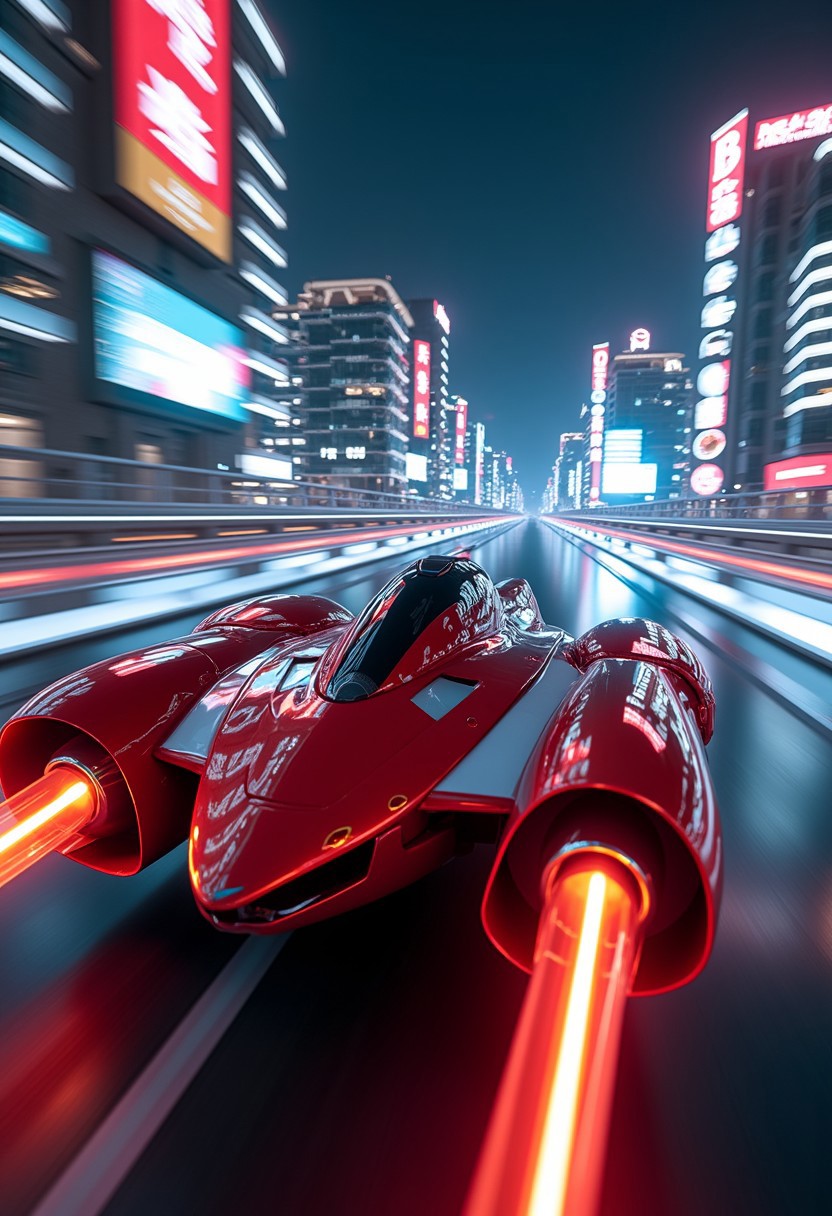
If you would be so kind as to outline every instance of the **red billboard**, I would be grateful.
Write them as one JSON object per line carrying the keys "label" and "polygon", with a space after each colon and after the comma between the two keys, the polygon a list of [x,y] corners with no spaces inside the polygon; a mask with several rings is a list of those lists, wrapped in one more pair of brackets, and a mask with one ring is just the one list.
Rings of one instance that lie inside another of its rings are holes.
{"label": "red billboard", "polygon": [[832,452],[821,454],[814,454],[790,458],[766,465],[764,469],[764,489],[768,491],[832,486]]}
{"label": "red billboard", "polygon": [[113,84],[117,183],[200,244],[227,262],[231,257],[231,89],[230,0],[113,0]]}
{"label": "red billboard", "polygon": [[748,112],[746,108],[711,135],[707,219],[707,229],[709,233],[738,218],[742,210],[743,186],[748,120]]}
{"label": "red billboard", "polygon": [[789,144],[807,139],[832,136],[832,104],[757,122],[755,132],[754,151]]}
{"label": "red billboard", "polygon": [[413,340],[413,354],[414,370],[413,379],[414,389],[413,434],[414,438],[424,439],[429,437],[430,409],[430,343],[423,340]]}
{"label": "red billboard", "polygon": [[[591,387],[593,392],[603,392],[605,398],[608,380],[608,373],[610,345],[608,341],[607,343],[593,345],[592,352]],[[603,400],[596,402],[593,396],[593,403],[604,404]]]}
{"label": "red billboard", "polygon": [[457,398],[456,407],[455,450],[455,461],[456,465],[463,465],[465,458],[464,447],[467,424],[467,418],[468,402],[462,398]]}

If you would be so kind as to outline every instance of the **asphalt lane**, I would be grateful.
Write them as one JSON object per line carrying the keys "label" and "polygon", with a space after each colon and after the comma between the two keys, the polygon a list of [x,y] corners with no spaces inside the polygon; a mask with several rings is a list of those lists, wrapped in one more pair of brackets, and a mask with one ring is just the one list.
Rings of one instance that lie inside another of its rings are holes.
{"label": "asphalt lane", "polygon": [[[724,820],[726,894],[713,959],[703,976],[681,992],[631,1002],[626,1017],[601,1216],[812,1216],[832,1210],[827,1154],[832,1067],[832,740],[793,709],[759,671],[777,670],[778,656],[752,632],[726,619],[703,619],[693,602],[666,588],[624,584],[577,546],[532,522],[476,549],[494,579],[520,574],[531,580],[546,619],[576,634],[608,616],[646,614],[677,628],[699,651],[716,685],[718,725],[709,753]],[[297,1216],[455,1215],[460,1209],[523,994],[524,978],[490,948],[479,925],[479,901],[491,859],[484,847],[375,906],[296,932],[105,1210],[108,1216],[265,1211]],[[0,1211],[27,1213],[239,944],[210,930],[189,905],[183,858],[176,853],[137,879],[113,881],[52,857],[0,893],[0,916],[7,929],[0,944]],[[133,638],[93,640],[69,654],[53,652],[19,675],[36,682],[137,643]],[[355,611],[390,572],[378,565],[307,587],[326,591]],[[155,640],[187,629],[185,620],[143,631]],[[799,681],[802,669],[788,655],[789,678]],[[824,678],[806,665],[814,687]]]}

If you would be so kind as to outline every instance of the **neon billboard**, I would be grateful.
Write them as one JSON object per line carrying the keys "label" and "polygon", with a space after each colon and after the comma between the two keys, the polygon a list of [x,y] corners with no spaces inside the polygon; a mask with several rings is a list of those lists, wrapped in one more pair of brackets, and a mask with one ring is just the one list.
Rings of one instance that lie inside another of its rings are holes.
{"label": "neon billboard", "polygon": [[703,278],[701,328],[706,331],[699,346],[700,366],[696,382],[699,398],[694,408],[691,452],[694,464],[690,478],[690,487],[695,494],[707,496],[721,492],[725,479],[724,461],[727,457],[727,439],[722,429],[728,422],[731,373],[732,326],[737,308],[737,280],[739,276],[739,263],[729,257],[740,245],[748,121],[748,110],[744,109],[711,135],[707,204],[705,259],[707,269]]}
{"label": "neon billboard", "polygon": [[832,452],[788,458],[766,465],[764,469],[764,487],[766,491],[774,490],[797,489],[832,486]]}
{"label": "neon billboard", "polygon": [[245,362],[242,332],[234,325],[124,261],[101,250],[92,251],[94,361],[96,379],[133,391],[158,402],[178,403],[233,421],[245,421],[251,373]]}
{"label": "neon billboard", "polygon": [[761,121],[756,124],[754,143],[754,151],[781,146],[809,139],[832,135],[832,104]]}
{"label": "neon billboard", "polygon": [[231,91],[230,0],[113,0],[113,79],[116,170],[117,183],[220,259],[231,260]]}
{"label": "neon billboard", "polygon": [[609,342],[593,345],[591,369],[591,397],[589,450],[590,475],[589,506],[597,505],[601,491],[601,476],[605,406],[607,395],[610,349]]}
{"label": "neon billboard", "polygon": [[450,331],[450,321],[444,306],[438,303],[438,301],[433,300],[433,308],[434,316],[437,322],[447,336]]}
{"label": "neon billboard", "polygon": [[413,344],[414,378],[414,395],[413,434],[414,438],[425,439],[429,437],[430,410],[430,342],[416,339]]}
{"label": "neon billboard", "polygon": [[707,220],[707,230],[710,234],[724,224],[737,220],[742,212],[743,184],[748,120],[748,110],[744,109],[711,136]]}
{"label": "neon billboard", "polygon": [[467,417],[468,403],[464,398],[458,397],[456,403],[455,449],[455,465],[464,465],[464,449],[465,437],[467,426]]}

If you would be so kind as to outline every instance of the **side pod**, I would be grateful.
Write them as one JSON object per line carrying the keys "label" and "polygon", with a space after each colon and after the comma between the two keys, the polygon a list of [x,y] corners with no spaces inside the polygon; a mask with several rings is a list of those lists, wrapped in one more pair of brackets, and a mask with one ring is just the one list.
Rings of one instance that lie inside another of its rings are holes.
{"label": "side pod", "polygon": [[645,622],[620,622],[627,636],[605,639],[631,649],[639,639],[653,650],[642,657],[604,657],[603,625],[573,645],[573,662],[588,669],[554,716],[526,766],[486,889],[482,911],[484,927],[497,948],[523,969],[531,970],[545,883],[560,863],[575,852],[607,853],[627,861],[643,888],[650,912],[633,991],[643,994],[671,989],[691,980],[703,967],[711,948],[721,893],[722,857],[719,818],[703,745],[714,710],[708,679],[690,652],[668,662],[661,645],[645,638]]}
{"label": "side pod", "polygon": [[53,766],[71,767],[85,775],[98,793],[100,812],[88,829],[66,842],[61,849],[82,863],[111,874],[134,874],[186,839],[196,790],[196,777],[157,759],[153,753],[176,724],[223,674],[279,641],[266,632],[240,628],[207,631],[100,662],[62,679],[31,699],[0,732],[0,782],[7,798],[38,781]]}

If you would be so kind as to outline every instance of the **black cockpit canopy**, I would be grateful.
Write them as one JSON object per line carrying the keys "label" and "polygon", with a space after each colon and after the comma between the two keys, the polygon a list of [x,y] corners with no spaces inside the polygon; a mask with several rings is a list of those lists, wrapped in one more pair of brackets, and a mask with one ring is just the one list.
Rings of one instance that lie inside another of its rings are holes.
{"label": "black cockpit canopy", "polygon": [[[433,555],[415,561],[378,593],[351,627],[349,641],[322,691],[332,701],[355,701],[365,699],[386,686],[395,672],[402,682],[420,673],[458,646],[474,641],[500,627],[502,612],[499,595],[488,574],[468,558]],[[428,628],[441,617],[441,634]],[[412,661],[403,663],[410,651]],[[424,646],[415,645],[424,637]]]}

